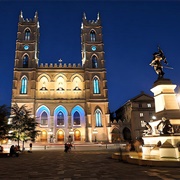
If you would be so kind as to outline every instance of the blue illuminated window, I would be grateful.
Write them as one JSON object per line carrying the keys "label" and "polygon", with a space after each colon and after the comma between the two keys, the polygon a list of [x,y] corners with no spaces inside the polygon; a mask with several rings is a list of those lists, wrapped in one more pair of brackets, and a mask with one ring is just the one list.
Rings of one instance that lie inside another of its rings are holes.
{"label": "blue illuminated window", "polygon": [[57,125],[64,125],[64,114],[60,111],[57,115]]}
{"label": "blue illuminated window", "polygon": [[99,86],[99,82],[98,78],[95,77],[93,81],[94,87],[93,91],[95,95],[96,94],[99,94],[100,92]]}
{"label": "blue illuminated window", "polygon": [[27,68],[28,66],[28,59],[29,59],[27,55],[26,54],[23,58],[23,68]]}
{"label": "blue illuminated window", "polygon": [[41,115],[41,125],[47,125],[48,119],[47,113],[44,111]]}
{"label": "blue illuminated window", "polygon": [[21,81],[21,94],[27,94],[27,79],[28,78],[24,77],[23,78]]}
{"label": "blue illuminated window", "polygon": [[73,124],[76,125],[80,125],[80,114],[76,111],[73,116]]}
{"label": "blue illuminated window", "polygon": [[101,113],[99,109],[97,109],[95,113],[96,125],[96,127],[102,127],[102,124]]}
{"label": "blue illuminated window", "polygon": [[25,40],[30,40],[30,30],[28,28],[25,32]]}
{"label": "blue illuminated window", "polygon": [[97,57],[94,55],[92,58],[92,68],[97,68],[98,66],[97,61]]}
{"label": "blue illuminated window", "polygon": [[96,41],[96,35],[93,29],[90,33],[90,37],[91,41],[94,41],[92,42]]}

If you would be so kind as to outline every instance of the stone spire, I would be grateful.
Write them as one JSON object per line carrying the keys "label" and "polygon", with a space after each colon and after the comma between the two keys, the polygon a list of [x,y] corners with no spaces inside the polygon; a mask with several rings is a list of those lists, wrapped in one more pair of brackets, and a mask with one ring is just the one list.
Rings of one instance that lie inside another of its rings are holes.
{"label": "stone spire", "polygon": [[86,19],[86,15],[84,11],[83,15],[83,19]]}
{"label": "stone spire", "polygon": [[23,22],[24,21],[22,9],[19,16],[19,22]]}
{"label": "stone spire", "polygon": [[34,21],[37,22],[38,20],[38,12],[37,11],[35,12]]}
{"label": "stone spire", "polygon": [[98,12],[97,16],[97,20],[101,19],[100,18],[100,13]]}
{"label": "stone spire", "polygon": [[101,23],[100,13],[98,11],[97,17],[97,21],[95,21]]}

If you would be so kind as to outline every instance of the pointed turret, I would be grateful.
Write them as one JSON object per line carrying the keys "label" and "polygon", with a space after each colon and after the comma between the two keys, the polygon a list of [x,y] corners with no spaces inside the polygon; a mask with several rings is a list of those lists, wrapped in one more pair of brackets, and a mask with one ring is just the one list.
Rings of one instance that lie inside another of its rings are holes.
{"label": "pointed turret", "polygon": [[83,19],[86,19],[86,15],[84,11],[83,15]]}
{"label": "pointed turret", "polygon": [[98,12],[97,16],[97,20],[96,23],[101,23],[100,13]]}
{"label": "pointed turret", "polygon": [[23,22],[24,21],[22,9],[19,16],[19,22]]}
{"label": "pointed turret", "polygon": [[98,12],[97,16],[97,20],[101,19],[100,18],[100,13]]}
{"label": "pointed turret", "polygon": [[[87,23],[86,15],[85,12],[83,14],[82,23]],[[81,27],[82,29],[82,26]]]}
{"label": "pointed turret", "polygon": [[34,22],[38,22],[38,12],[36,10],[34,18]]}

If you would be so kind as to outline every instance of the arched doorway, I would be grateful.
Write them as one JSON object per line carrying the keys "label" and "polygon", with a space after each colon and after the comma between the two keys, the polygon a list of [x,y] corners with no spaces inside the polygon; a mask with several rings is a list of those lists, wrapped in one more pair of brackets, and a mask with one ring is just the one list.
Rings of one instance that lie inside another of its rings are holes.
{"label": "arched doorway", "polygon": [[119,129],[115,128],[112,130],[112,142],[115,143],[120,142],[121,138],[120,137],[120,133]]}
{"label": "arched doorway", "polygon": [[124,140],[129,140],[127,141],[131,140],[131,133],[129,128],[125,127],[123,130],[123,134]]}
{"label": "arched doorway", "polygon": [[57,141],[60,142],[64,141],[64,132],[61,130],[59,130],[57,136]]}
{"label": "arched doorway", "polygon": [[44,129],[41,133],[41,142],[47,142],[47,133]]}
{"label": "arched doorway", "polygon": [[74,135],[74,141],[81,141],[81,134],[79,130],[75,130]]}

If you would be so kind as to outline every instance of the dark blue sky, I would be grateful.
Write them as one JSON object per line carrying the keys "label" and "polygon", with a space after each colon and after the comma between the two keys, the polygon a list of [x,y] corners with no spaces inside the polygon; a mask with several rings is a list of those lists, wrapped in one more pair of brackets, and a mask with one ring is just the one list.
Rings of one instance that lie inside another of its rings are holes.
{"label": "dark blue sky", "polygon": [[107,1],[94,0],[88,1],[43,1],[0,1],[0,18],[1,26],[0,30],[1,34],[0,39],[0,57],[1,61],[0,76],[0,105],[5,104],[10,105],[12,89],[12,81],[18,20],[21,9],[25,18],[33,18],[36,10],[38,11],[40,26],[40,59],[39,63],[58,63],[58,59],[62,58],[64,63],[81,63],[81,43],[80,38],[82,17],[84,11],[88,20],[96,20],[97,14],[99,12],[102,20],[105,57],[107,72],[109,103],[110,111],[115,111],[128,100],[143,91],[148,94],[152,95],[150,90],[157,77],[153,69],[149,64],[152,59],[152,54],[157,51],[157,45],[159,44],[165,54],[170,66],[174,68],[173,70],[164,69],[166,78],[170,78],[174,84],[180,85],[180,2],[174,1]]}

